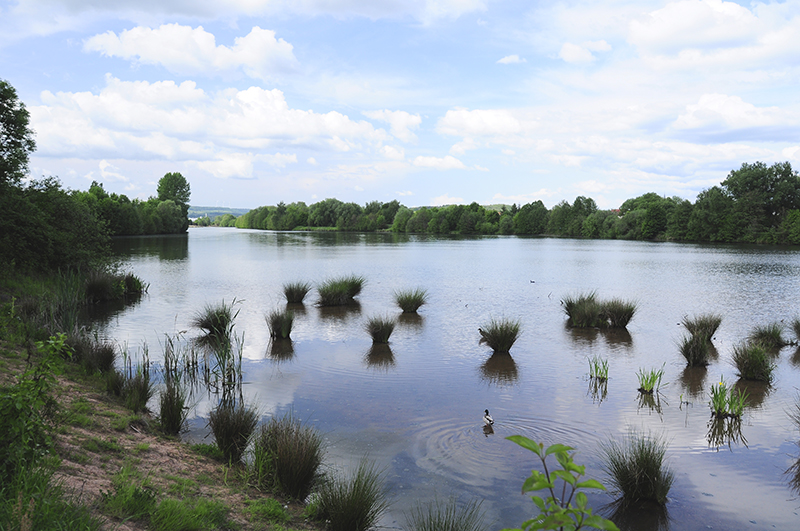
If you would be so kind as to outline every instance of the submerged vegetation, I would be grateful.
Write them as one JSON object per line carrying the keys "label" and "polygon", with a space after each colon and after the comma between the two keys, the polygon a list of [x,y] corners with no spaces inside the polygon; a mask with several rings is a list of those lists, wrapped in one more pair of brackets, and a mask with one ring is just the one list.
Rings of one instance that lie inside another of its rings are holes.
{"label": "submerged vegetation", "polygon": [[489,323],[478,329],[480,336],[479,344],[485,344],[492,349],[493,353],[500,354],[509,353],[511,348],[521,334],[521,321],[503,318],[501,319],[491,319]]}
{"label": "submerged vegetation", "polygon": [[667,496],[674,480],[674,474],[665,462],[667,443],[662,437],[650,434],[648,435],[632,432],[621,442],[611,439],[601,447],[605,469],[609,476],[610,483],[620,494],[624,502],[652,501],[662,505],[666,502]]}
{"label": "submerged vegetation", "polygon": [[575,296],[567,296],[562,299],[561,303],[564,311],[568,317],[568,326],[579,328],[604,328],[625,329],[636,313],[636,303],[619,299],[612,299],[608,301],[598,301],[595,291]]}

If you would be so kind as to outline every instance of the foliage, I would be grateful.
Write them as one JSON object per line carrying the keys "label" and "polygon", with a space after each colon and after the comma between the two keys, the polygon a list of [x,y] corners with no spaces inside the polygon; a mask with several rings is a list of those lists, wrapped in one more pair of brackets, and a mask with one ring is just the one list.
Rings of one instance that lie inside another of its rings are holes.
{"label": "foliage", "polygon": [[399,290],[394,293],[395,303],[402,309],[403,313],[416,313],[420,307],[426,303],[428,298],[427,290],[421,288],[417,288],[412,290]]}
{"label": "foliage", "polygon": [[686,360],[689,367],[700,366],[705,366],[709,365],[710,351],[709,341],[704,334],[698,334],[683,338],[679,346],[680,352]]}
{"label": "foliage", "polygon": [[407,517],[407,530],[412,531],[482,531],[484,528],[483,524],[484,514],[480,509],[480,502],[472,501],[460,507],[454,498],[450,498],[445,504],[436,499],[428,503],[417,503],[411,510]]}
{"label": "foliage", "polygon": [[745,342],[734,346],[733,350],[732,359],[740,378],[747,380],[761,381],[771,383],[773,379],[773,373],[776,368],[776,364],[772,360],[767,351],[762,344]]}
{"label": "foliage", "polygon": [[637,374],[640,386],[638,390],[642,393],[652,394],[654,392],[659,390],[662,377],[664,373],[664,368],[663,365],[661,369],[651,369],[646,371],[640,368]]}
{"label": "foliage", "polygon": [[510,349],[519,337],[521,333],[521,321],[504,318],[500,319],[491,319],[489,323],[483,326],[486,328],[479,328],[480,337],[479,344],[485,344],[491,348],[495,353],[509,353]]}
{"label": "foliage", "polygon": [[215,409],[210,412],[208,422],[217,444],[229,463],[238,464],[246,448],[251,435],[255,429],[258,422],[258,414],[256,410],[240,403],[234,404],[227,402],[221,402]]}
{"label": "foliage", "polygon": [[384,344],[389,342],[389,338],[393,331],[396,323],[395,319],[387,317],[371,317],[364,326],[364,328],[371,337],[374,343]]}
{"label": "foliage", "polygon": [[705,314],[692,317],[684,316],[681,323],[692,336],[704,341],[709,341],[716,332],[722,321],[722,316],[715,314]]}
{"label": "foliage", "polygon": [[761,325],[757,326],[753,329],[748,337],[750,342],[759,344],[765,348],[770,349],[779,349],[789,344],[783,337],[783,325],[777,322],[766,325]]}
{"label": "foliage", "polygon": [[608,379],[609,368],[608,361],[597,356],[589,357],[590,378],[602,381],[604,381]]}
{"label": "foliage", "polygon": [[165,382],[164,387],[159,397],[159,416],[160,426],[163,432],[169,435],[178,435],[184,428],[188,416],[189,410],[186,406],[187,398],[187,392],[178,379],[171,378],[167,378]]}
{"label": "foliage", "polygon": [[568,318],[568,326],[580,328],[614,328],[625,329],[636,313],[636,303],[619,299],[613,299],[606,301],[599,301],[595,291],[573,296],[566,296],[561,301],[562,306]]}
{"label": "foliage", "polygon": [[29,155],[35,150],[34,132],[29,128],[29,121],[30,115],[23,102],[19,101],[15,88],[6,81],[0,78],[0,192],[5,193],[7,185],[16,186],[27,175]]}
{"label": "foliage", "polygon": [[210,531],[231,529],[231,523],[228,519],[229,507],[217,500],[202,498],[189,498],[181,500],[167,498],[162,501],[153,511],[150,517],[150,524],[148,528],[154,531]]}
{"label": "foliage", "polygon": [[318,292],[320,297],[318,303],[321,306],[342,306],[354,303],[354,297],[359,295],[367,281],[363,276],[357,275],[351,275],[327,280],[317,287]]}
{"label": "foliage", "polygon": [[674,480],[674,474],[664,463],[667,446],[666,440],[658,436],[639,434],[632,432],[622,442],[612,439],[602,446],[605,468],[609,475],[611,485],[620,492],[624,502],[652,501],[663,505]]}
{"label": "foliage", "polygon": [[204,308],[194,316],[191,322],[192,326],[201,329],[204,333],[197,341],[202,346],[206,346],[212,348],[219,348],[230,342],[233,330],[234,319],[238,316],[239,311],[234,309],[237,302],[235,298],[230,303],[226,304],[224,300],[220,303],[215,305],[211,304],[206,304]]}
{"label": "foliage", "polygon": [[[512,435],[507,439],[535,453],[541,461],[544,472],[533,470],[522,486],[523,493],[546,489],[549,494],[547,498],[532,496],[531,498],[541,513],[522,524],[521,528],[503,530],[507,531],[560,530],[575,531],[579,529],[594,528],[610,531],[619,529],[611,521],[593,514],[588,502],[584,489],[593,489],[606,490],[601,483],[593,479],[580,480],[585,474],[585,466],[575,464],[573,454],[573,448],[558,443],[545,448],[543,443],[538,443],[521,435]],[[550,471],[546,459],[553,454],[561,468]],[[560,481],[562,488],[557,488]]]}
{"label": "foliage", "polygon": [[335,474],[324,481],[321,486],[318,493],[319,499],[317,516],[328,521],[328,526],[331,531],[366,531],[375,524],[388,507],[388,503],[381,473],[375,469],[374,464],[362,458],[357,468],[350,476]]}
{"label": "foliage", "polygon": [[747,395],[746,391],[729,389],[721,376],[719,384],[712,384],[710,392],[710,405],[712,412],[712,417],[718,418],[739,418],[743,412],[744,406],[747,399]]}
{"label": "foliage", "polygon": [[294,312],[287,310],[273,310],[266,318],[270,331],[270,336],[275,339],[289,339],[291,332],[294,319]]}
{"label": "foliage", "polygon": [[246,507],[245,512],[249,515],[251,520],[264,521],[271,523],[285,523],[291,520],[291,516],[278,500],[271,498],[261,498],[254,500],[245,500]]}
{"label": "foliage", "polygon": [[303,303],[305,297],[311,289],[311,283],[299,281],[285,284],[283,287],[284,295],[288,303],[295,304]]}

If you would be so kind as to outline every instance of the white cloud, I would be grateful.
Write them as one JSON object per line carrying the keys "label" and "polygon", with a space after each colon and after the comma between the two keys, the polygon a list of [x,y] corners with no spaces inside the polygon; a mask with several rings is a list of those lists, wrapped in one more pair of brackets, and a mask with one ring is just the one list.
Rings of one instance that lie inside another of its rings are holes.
{"label": "white cloud", "polygon": [[505,56],[497,61],[498,64],[514,64],[525,63],[526,59],[518,57],[520,56],[515,54],[513,55]]}
{"label": "white cloud", "polygon": [[400,192],[395,192],[397,195],[403,197],[410,196],[414,195],[412,191],[398,191]]}
{"label": "white cloud", "polygon": [[314,157],[308,157],[307,162],[308,164],[313,165],[317,165],[318,163]]}
{"label": "white cloud", "polygon": [[404,111],[376,110],[378,111],[365,111],[362,114],[374,120],[383,121],[390,124],[390,131],[393,136],[404,142],[415,142],[418,137],[410,130],[418,128],[422,120],[418,114],[413,115]]}
{"label": "white cloud", "polygon": [[475,110],[457,109],[455,110],[448,110],[444,117],[440,119],[437,125],[437,131],[442,134],[469,137],[475,137],[496,135],[515,134],[521,132],[523,128],[521,123],[513,116],[510,110],[501,109],[495,110]]}
{"label": "white cloud", "polygon": [[442,158],[427,156],[418,156],[413,161],[414,166],[426,168],[431,168],[439,170],[462,169],[466,169],[466,166],[459,160],[449,155]]}
{"label": "white cloud", "polygon": [[88,38],[84,44],[84,51],[98,52],[108,57],[118,57],[138,63],[159,65],[174,73],[183,74],[221,74],[239,69],[249,76],[264,80],[270,79],[277,74],[293,70],[297,64],[292,45],[281,39],[276,39],[275,32],[255,26],[248,35],[236,38],[232,47],[216,44],[215,36],[201,26],[194,28],[177,24],[165,24],[155,29],[139,27],[123,31],[118,35],[111,31]]}
{"label": "white cloud", "polygon": [[380,153],[385,157],[392,160],[405,160],[405,152],[403,148],[398,146],[397,147],[388,145],[380,147]]}
{"label": "white cloud", "polygon": [[463,204],[465,199],[458,197],[452,197],[447,194],[444,194],[431,199],[431,206],[439,206],[457,204]]}
{"label": "white cloud", "polygon": [[464,138],[464,140],[455,144],[450,148],[449,153],[453,155],[464,155],[467,151],[477,149],[479,146],[479,144],[471,138]]}
{"label": "white cloud", "polygon": [[228,178],[232,177],[241,178],[252,178],[253,174],[253,162],[254,158],[252,154],[237,153],[218,154],[218,160],[197,161],[194,164],[199,168],[210,173],[218,178]]}
{"label": "white cloud", "polygon": [[611,50],[611,46],[604,40],[598,41],[588,41],[584,42],[580,45],[573,44],[568,42],[563,45],[559,53],[560,58],[569,63],[586,63],[594,61],[596,58],[592,52],[603,52]]}

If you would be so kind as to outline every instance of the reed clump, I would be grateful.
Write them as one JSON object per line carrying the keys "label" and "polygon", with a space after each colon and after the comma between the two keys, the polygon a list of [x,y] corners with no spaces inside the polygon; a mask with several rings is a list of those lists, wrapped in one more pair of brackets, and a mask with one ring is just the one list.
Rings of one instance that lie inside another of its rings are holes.
{"label": "reed clump", "polygon": [[768,349],[779,349],[790,344],[783,336],[783,332],[784,328],[782,324],[778,323],[771,323],[769,324],[756,326],[752,331],[748,337],[749,342],[759,344]]}
{"label": "reed clump", "polygon": [[795,343],[800,343],[800,317],[796,317],[792,320],[791,327],[793,332],[795,336]]}
{"label": "reed clump", "polygon": [[385,512],[389,505],[384,487],[383,474],[375,468],[374,464],[363,458],[357,468],[351,475],[334,474],[323,482],[318,492],[318,517],[328,521],[328,526],[331,531],[366,531],[377,523],[381,515]]}
{"label": "reed clump", "polygon": [[604,382],[608,380],[609,368],[608,360],[600,358],[599,356],[594,356],[588,360],[589,364],[589,378],[600,382]]}
{"label": "reed clump", "polygon": [[349,276],[329,279],[317,287],[319,297],[318,306],[345,306],[353,303],[356,296],[360,294],[366,282],[365,277],[358,275],[351,275]]}
{"label": "reed clump", "polygon": [[640,368],[637,374],[639,385],[638,392],[645,394],[652,394],[659,390],[661,381],[664,373],[664,366],[660,369],[655,369],[645,370]]}
{"label": "reed clump", "polygon": [[743,342],[733,347],[732,361],[736,368],[740,379],[760,381],[771,383],[774,377],[773,373],[776,368],[776,364],[772,360],[765,347],[761,343],[747,342]]}
{"label": "reed clump", "polygon": [[233,310],[237,300],[234,299],[231,303],[225,303],[224,299],[220,304],[208,304],[199,312],[194,317],[191,322],[193,327],[201,329],[204,333],[197,341],[201,346],[212,348],[216,348],[230,342],[233,329],[234,320],[238,315],[238,310]]}
{"label": "reed clump", "polygon": [[298,281],[284,284],[283,289],[284,295],[288,303],[293,304],[302,304],[306,296],[310,291],[312,287],[310,283],[306,282]]}
{"label": "reed clump", "polygon": [[366,323],[364,327],[371,337],[374,343],[381,344],[385,344],[389,342],[389,339],[395,327],[396,323],[394,319],[387,317],[371,317]]}
{"label": "reed clump", "polygon": [[693,317],[684,316],[681,323],[693,337],[698,339],[698,341],[710,341],[722,322],[722,316],[717,314],[703,314]]}
{"label": "reed clump", "polygon": [[185,388],[180,383],[174,379],[170,378],[165,383],[165,385],[159,397],[159,418],[161,430],[168,435],[177,435],[182,432],[186,424],[189,410],[186,406],[188,394]]}
{"label": "reed clump", "polygon": [[612,439],[601,446],[605,469],[609,476],[609,482],[622,496],[623,501],[630,502],[651,501],[663,505],[674,480],[674,473],[665,463],[667,443],[661,436],[647,435],[632,432],[622,442]]}
{"label": "reed clump", "polygon": [[273,310],[266,318],[270,331],[270,336],[275,339],[289,339],[292,329],[294,318],[294,312],[287,310]]}
{"label": "reed clump", "polygon": [[717,419],[732,418],[740,418],[743,412],[748,397],[747,392],[740,389],[729,388],[721,376],[720,383],[711,385],[710,396],[710,407],[712,411],[712,417]]}
{"label": "reed clump", "polygon": [[319,470],[323,457],[323,437],[318,431],[294,418],[290,413],[281,418],[273,418],[259,429],[254,438],[252,447],[253,457],[250,467],[256,487],[269,489],[276,488],[293,499],[304,500],[321,478]]}
{"label": "reed clump", "polygon": [[602,328],[625,329],[633,318],[637,310],[636,303],[615,298],[607,301],[602,301],[597,298],[596,291],[574,296],[568,296],[561,300],[564,311],[568,317],[568,325],[577,328]]}
{"label": "reed clump", "polygon": [[417,503],[410,511],[406,518],[409,531],[481,531],[485,529],[483,524],[484,514],[480,509],[481,503],[473,500],[464,505],[460,505],[452,498],[445,502],[434,500],[428,503]]}
{"label": "reed clump", "polygon": [[400,307],[403,313],[416,313],[420,307],[426,303],[428,295],[425,289],[418,288],[413,290],[404,290],[396,291],[394,295],[396,304]]}
{"label": "reed clump", "polygon": [[709,340],[704,334],[693,335],[683,338],[679,346],[680,352],[686,360],[689,367],[706,366],[710,363],[710,354],[711,352]]}
{"label": "reed clump", "polygon": [[124,382],[122,385],[121,395],[126,407],[135,413],[148,411],[147,405],[154,394],[155,390],[150,374],[149,363],[146,362],[137,366],[135,372],[129,367],[128,374],[124,376]]}
{"label": "reed clump", "polygon": [[258,423],[258,414],[256,410],[241,403],[234,403],[223,401],[209,415],[209,425],[218,446],[229,463],[238,464],[247,446],[249,440]]}
{"label": "reed clump", "polygon": [[494,353],[509,353],[511,348],[521,334],[521,321],[504,318],[502,319],[491,319],[489,323],[478,329],[481,337],[478,344],[485,344],[491,348]]}

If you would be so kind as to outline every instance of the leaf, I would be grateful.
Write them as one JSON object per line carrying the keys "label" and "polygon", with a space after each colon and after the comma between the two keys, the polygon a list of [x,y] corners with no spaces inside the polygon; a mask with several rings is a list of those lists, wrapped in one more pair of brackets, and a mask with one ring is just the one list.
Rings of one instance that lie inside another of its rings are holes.
{"label": "leaf", "polygon": [[574,448],[565,445],[559,444],[555,444],[548,447],[545,453],[545,456],[548,456],[554,453],[567,453],[570,451],[574,450]]}
{"label": "leaf", "polygon": [[606,488],[598,481],[593,479],[587,479],[587,480],[580,482],[576,485],[576,488],[590,488],[604,490],[605,492]]}
{"label": "leaf", "polygon": [[577,478],[570,473],[566,471],[562,470],[557,470],[552,473],[552,475],[555,475],[571,485],[576,485]]}
{"label": "leaf", "polygon": [[576,507],[582,511],[585,511],[588,503],[588,498],[584,492],[578,492],[575,499],[575,503]]}
{"label": "leaf", "polygon": [[597,515],[592,515],[587,517],[584,521],[585,527],[592,527],[600,530],[607,531],[620,531],[618,527],[611,521]]}
{"label": "leaf", "polygon": [[542,457],[543,444],[536,442],[526,437],[519,435],[512,435],[505,438],[517,444],[522,447],[532,451],[540,457]]}
{"label": "leaf", "polygon": [[543,474],[538,477],[530,476],[524,483],[522,487],[522,493],[528,493],[526,492],[541,490],[547,488],[553,488],[555,483],[547,481]]}

